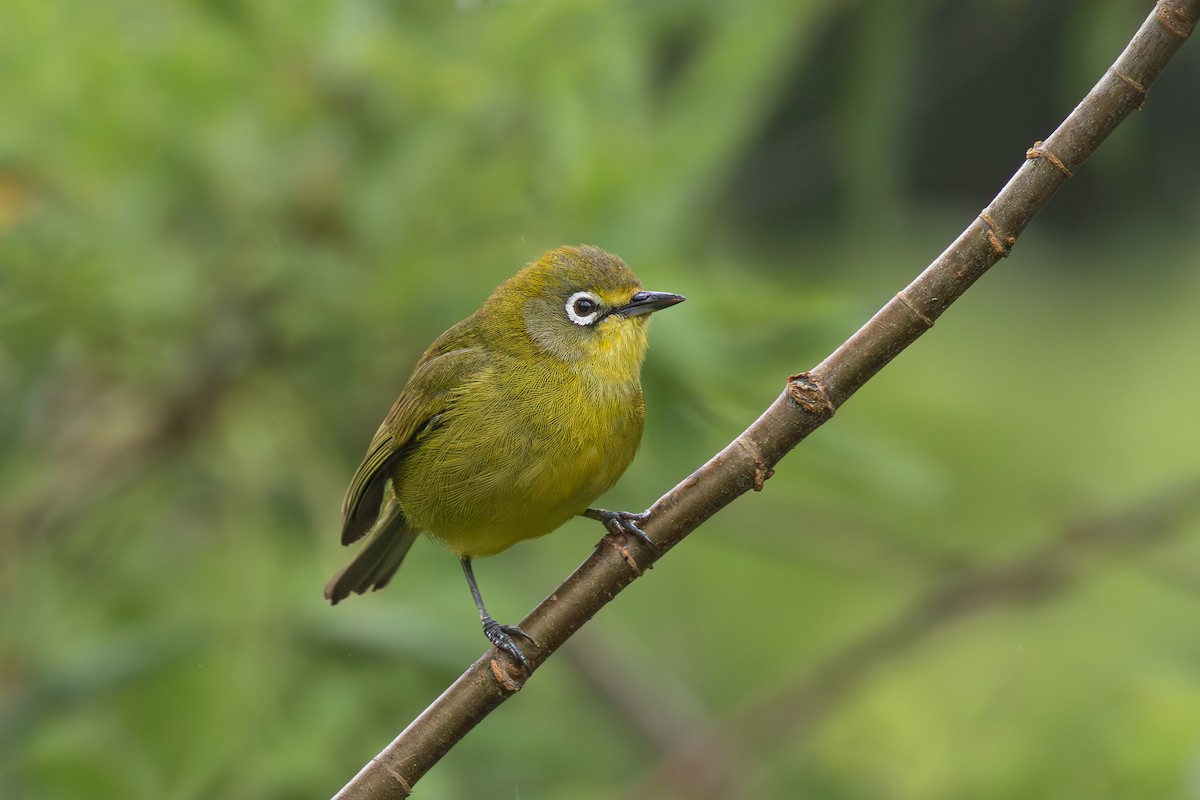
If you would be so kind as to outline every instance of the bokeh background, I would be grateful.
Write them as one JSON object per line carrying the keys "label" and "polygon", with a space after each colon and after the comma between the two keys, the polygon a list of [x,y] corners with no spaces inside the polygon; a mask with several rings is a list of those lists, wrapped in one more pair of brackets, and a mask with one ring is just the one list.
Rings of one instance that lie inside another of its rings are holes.
{"label": "bokeh background", "polygon": [[[526,261],[555,244],[590,242],[622,254],[650,288],[685,293],[690,301],[656,320],[645,376],[649,428],[638,460],[603,504],[640,510],[739,433],[780,391],[787,376],[816,364],[953,240],[1109,65],[1151,8],[1150,0],[1009,0],[612,2],[307,0],[303,2],[5,0],[0,16],[0,796],[7,798],[306,798],[330,796],[484,650],[476,616],[454,557],[423,540],[389,590],[329,608],[320,588],[349,555],[337,542],[342,492],[367,442],[424,346]],[[454,798],[1200,798],[1200,252],[1199,43],[1188,43],[1135,114],[1056,197],[1005,261],[781,465],[765,489],[724,510],[611,605],[419,784],[419,796]],[[584,520],[476,566],[493,613],[516,622],[591,551],[599,526]]]}

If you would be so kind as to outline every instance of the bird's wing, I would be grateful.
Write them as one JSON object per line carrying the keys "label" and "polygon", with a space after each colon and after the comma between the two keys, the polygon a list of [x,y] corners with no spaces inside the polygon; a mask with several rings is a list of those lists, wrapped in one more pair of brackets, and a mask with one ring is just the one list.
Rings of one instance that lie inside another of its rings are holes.
{"label": "bird's wing", "polygon": [[459,324],[441,336],[422,357],[403,391],[375,435],[361,464],[353,477],[343,504],[343,543],[348,544],[368,534],[367,541],[347,566],[337,573],[325,587],[325,597],[335,604],[351,593],[381,588],[392,578],[419,533],[408,522],[394,495],[386,490],[396,468],[409,451],[409,445],[453,403],[456,389],[480,376],[488,368],[487,350]]}
{"label": "bird's wing", "polygon": [[371,530],[380,519],[385,489],[398,464],[406,455],[408,444],[453,402],[455,390],[479,376],[488,366],[487,352],[474,337],[464,331],[464,322],[443,333],[422,357],[404,389],[375,434],[364,458],[353,477],[343,502],[342,544],[349,544],[359,539]]}

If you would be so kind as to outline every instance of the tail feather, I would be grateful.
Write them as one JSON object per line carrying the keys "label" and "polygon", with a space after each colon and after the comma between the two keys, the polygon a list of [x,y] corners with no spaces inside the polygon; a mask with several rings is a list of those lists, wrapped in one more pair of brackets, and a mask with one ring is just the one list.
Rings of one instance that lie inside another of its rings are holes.
{"label": "tail feather", "polygon": [[391,580],[419,533],[408,524],[394,497],[389,496],[385,501],[379,518],[364,545],[351,561],[328,582],[324,590],[324,595],[333,605],[350,595],[351,591],[361,594],[369,590],[382,588]]}

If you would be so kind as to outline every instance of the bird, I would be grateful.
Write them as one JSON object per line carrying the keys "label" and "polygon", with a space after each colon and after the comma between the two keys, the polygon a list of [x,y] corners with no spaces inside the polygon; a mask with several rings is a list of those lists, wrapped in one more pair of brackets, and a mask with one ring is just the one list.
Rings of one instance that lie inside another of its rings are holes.
{"label": "bird", "polygon": [[488,640],[527,670],[529,664],[516,639],[537,644],[520,626],[500,624],[485,609],[471,561],[499,553],[516,543],[548,534],[576,515],[601,521],[609,532],[623,532],[654,545],[641,528],[648,514],[591,508],[591,503],[616,482],[638,451],[644,423],[644,403],[640,377],[651,314],[686,300],[679,294],[644,290],[635,273],[618,257],[590,244],[553,248],[525,266],[491,293],[478,310],[440,335],[424,353],[373,438],[344,496],[341,540],[344,546],[366,538],[360,550],[327,584],[323,594],[333,605],[352,594],[387,586],[422,531],[457,555]]}

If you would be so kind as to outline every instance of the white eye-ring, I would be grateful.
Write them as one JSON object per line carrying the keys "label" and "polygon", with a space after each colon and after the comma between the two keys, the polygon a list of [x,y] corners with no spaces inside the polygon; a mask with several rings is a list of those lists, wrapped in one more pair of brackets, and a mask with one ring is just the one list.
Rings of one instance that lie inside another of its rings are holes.
{"label": "white eye-ring", "polygon": [[567,300],[565,307],[568,318],[574,323],[581,326],[587,326],[593,324],[601,314],[601,304],[595,295],[586,291],[579,291],[571,295]]}

